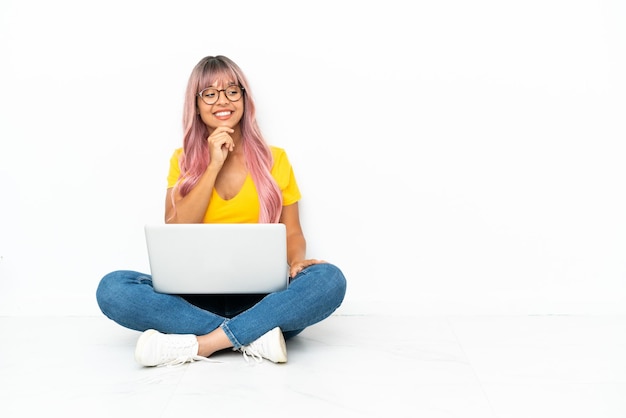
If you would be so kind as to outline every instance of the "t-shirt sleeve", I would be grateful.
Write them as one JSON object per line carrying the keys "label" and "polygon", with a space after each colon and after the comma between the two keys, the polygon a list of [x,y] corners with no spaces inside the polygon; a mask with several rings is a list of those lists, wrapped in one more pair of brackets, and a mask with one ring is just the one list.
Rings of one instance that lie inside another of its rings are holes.
{"label": "t-shirt sleeve", "polygon": [[170,159],[170,163],[169,172],[167,178],[167,189],[174,187],[180,177],[180,173],[179,158],[182,152],[182,148],[178,148],[180,149],[175,150]]}
{"label": "t-shirt sleeve", "polygon": [[279,148],[273,147],[274,165],[272,169],[272,174],[277,182],[282,193],[284,206],[290,205],[300,200],[301,195],[295,176],[294,171],[285,151]]}

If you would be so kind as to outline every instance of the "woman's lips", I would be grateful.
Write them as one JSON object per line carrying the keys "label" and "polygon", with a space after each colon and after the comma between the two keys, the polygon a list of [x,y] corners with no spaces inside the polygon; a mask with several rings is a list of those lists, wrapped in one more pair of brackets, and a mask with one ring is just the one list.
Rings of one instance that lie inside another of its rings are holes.
{"label": "woman's lips", "polygon": [[219,119],[226,119],[230,117],[232,113],[231,111],[222,111],[214,113],[214,116]]}

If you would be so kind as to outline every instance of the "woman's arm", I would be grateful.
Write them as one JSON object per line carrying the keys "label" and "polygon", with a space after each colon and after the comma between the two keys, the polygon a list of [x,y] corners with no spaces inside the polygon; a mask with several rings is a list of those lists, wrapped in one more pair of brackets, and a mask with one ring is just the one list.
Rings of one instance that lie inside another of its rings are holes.
{"label": "woman's arm", "polygon": [[177,192],[174,197],[175,209],[172,200],[171,189],[167,189],[165,207],[165,223],[202,223],[211,198],[212,192],[218,175],[222,169],[228,156],[234,149],[234,141],[231,135],[236,131],[227,127],[217,127],[210,135],[207,139],[210,158],[210,162],[198,182],[188,194],[184,198]]}
{"label": "woman's arm", "polygon": [[174,200],[176,205],[175,209],[173,204],[171,195],[172,189],[167,189],[165,203],[165,223],[202,223],[210,200],[219,169],[215,169],[210,164],[209,166],[193,189],[183,198],[178,191],[175,193]]}
{"label": "woman's arm", "polygon": [[280,220],[286,227],[287,235],[287,258],[290,269],[290,277],[294,277],[305,268],[314,264],[323,263],[323,260],[310,259],[306,259],[306,241],[301,226],[299,215],[298,202],[283,207]]}

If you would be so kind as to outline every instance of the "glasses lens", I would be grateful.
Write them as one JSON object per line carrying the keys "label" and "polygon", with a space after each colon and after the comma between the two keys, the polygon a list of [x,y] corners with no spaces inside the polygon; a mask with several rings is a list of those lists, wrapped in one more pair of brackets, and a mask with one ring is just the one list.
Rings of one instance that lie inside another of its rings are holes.
{"label": "glasses lens", "polygon": [[231,86],[229,86],[225,91],[226,96],[230,101],[234,102],[240,99],[241,97],[241,90],[239,86],[235,85]]}
{"label": "glasses lens", "polygon": [[217,100],[219,95],[219,91],[216,89],[212,88],[208,88],[203,90],[199,93],[199,95],[205,103],[209,105],[214,104]]}
{"label": "glasses lens", "polygon": [[240,87],[236,85],[232,85],[223,90],[219,90],[214,88],[208,88],[201,91],[199,95],[206,104],[209,105],[215,104],[218,100],[220,92],[223,91],[228,100],[232,102],[238,101],[242,96],[242,91]]}

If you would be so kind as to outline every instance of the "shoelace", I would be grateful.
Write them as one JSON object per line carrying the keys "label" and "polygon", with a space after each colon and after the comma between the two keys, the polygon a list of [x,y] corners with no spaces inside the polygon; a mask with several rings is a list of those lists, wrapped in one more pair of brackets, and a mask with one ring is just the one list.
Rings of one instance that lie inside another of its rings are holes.
{"label": "shoelace", "polygon": [[208,358],[200,356],[180,356],[176,358],[164,363],[160,363],[157,367],[177,367],[182,365],[188,362],[200,361],[204,361],[216,363],[219,363],[219,361],[212,360]]}
{"label": "shoelace", "polygon": [[194,354],[189,353],[189,345],[186,343],[181,343],[181,340],[175,339],[176,340],[169,339],[168,343],[169,349],[164,351],[163,356],[167,353],[173,351],[176,356],[170,360],[162,362],[157,367],[167,366],[165,367],[177,367],[189,362],[200,361],[207,361],[214,362],[205,357]]}
{"label": "shoelace", "polygon": [[251,346],[253,345],[249,345],[247,346],[243,346],[240,350],[243,354],[244,359],[248,362],[249,362],[251,357],[256,363],[260,363],[263,361],[263,357]]}

